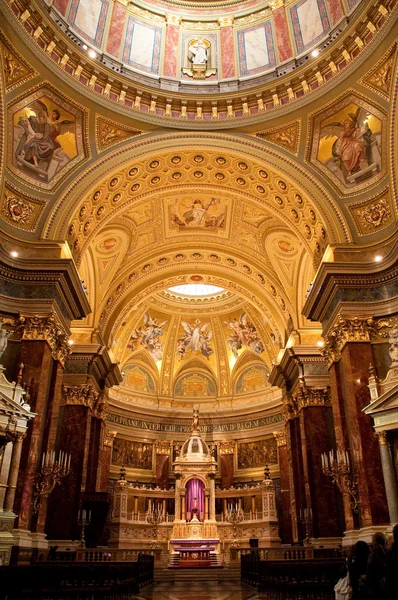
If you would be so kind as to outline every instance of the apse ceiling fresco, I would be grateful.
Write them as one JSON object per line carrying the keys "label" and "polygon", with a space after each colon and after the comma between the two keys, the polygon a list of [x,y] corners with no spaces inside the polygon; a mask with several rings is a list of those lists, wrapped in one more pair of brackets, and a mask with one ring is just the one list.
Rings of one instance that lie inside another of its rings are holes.
{"label": "apse ceiling fresco", "polygon": [[271,387],[267,378],[285,348],[297,342],[313,348],[320,340],[321,324],[309,322],[301,314],[314,277],[323,260],[333,260],[333,248],[357,245],[360,251],[389,238],[396,229],[397,187],[392,173],[397,151],[392,131],[396,130],[397,79],[396,8],[393,2],[373,3],[333,0],[293,0],[265,2],[146,0],[145,4],[103,0],[6,1],[0,5],[5,27],[0,37],[4,108],[0,118],[7,128],[1,196],[2,228],[7,244],[21,243],[21,254],[50,251],[74,261],[92,310],[86,318],[71,325],[74,344],[104,343],[123,372],[123,382],[111,391],[112,400],[118,407],[190,412],[194,404],[207,412],[259,410],[279,403],[280,391]]}

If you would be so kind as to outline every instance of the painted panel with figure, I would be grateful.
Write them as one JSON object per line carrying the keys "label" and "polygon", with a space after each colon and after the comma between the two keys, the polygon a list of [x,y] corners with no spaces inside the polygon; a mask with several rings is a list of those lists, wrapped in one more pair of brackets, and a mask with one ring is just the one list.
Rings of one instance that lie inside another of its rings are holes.
{"label": "painted panel with figure", "polygon": [[152,315],[147,311],[144,316],[143,321],[138,327],[132,330],[128,344],[128,349],[135,350],[142,346],[147,350],[154,360],[156,362],[162,360],[163,352],[163,343],[161,339],[164,334],[164,328],[167,323],[167,320],[160,321],[158,317]]}
{"label": "painted panel with figure", "polygon": [[232,317],[225,321],[224,322],[228,329],[227,338],[227,344],[228,348],[236,359],[239,355],[245,348],[248,348],[256,353],[261,354],[264,350],[264,345],[262,340],[260,337],[254,324],[250,319],[247,313],[243,312],[237,317]]}
{"label": "painted panel with figure", "polygon": [[237,394],[244,394],[252,392],[255,392],[259,390],[263,390],[268,384],[267,370],[265,366],[259,365],[257,366],[253,366],[248,368],[239,376],[237,380],[235,389]]}
{"label": "painted panel with figure", "polygon": [[68,172],[85,158],[83,147],[83,112],[47,88],[42,88],[17,103],[9,110],[9,125],[14,135],[10,138],[9,157],[9,165],[14,174],[37,185],[42,189],[52,189],[64,174]]}
{"label": "painted panel with figure", "polygon": [[269,439],[238,444],[238,468],[241,469],[263,467],[267,464],[274,464],[278,462],[276,441],[273,437]]}
{"label": "painted panel with figure", "polygon": [[154,380],[151,374],[144,367],[132,364],[124,366],[123,373],[123,381],[121,385],[126,387],[130,390],[132,390],[147,394],[154,394],[156,389]]}
{"label": "painted panel with figure", "polygon": [[214,383],[210,377],[204,374],[191,373],[180,378],[175,385],[175,397],[186,397],[197,398],[216,397],[216,388]]}
{"label": "painted panel with figure", "polygon": [[178,232],[195,230],[198,231],[205,231],[214,234],[224,233],[226,229],[228,214],[228,204],[226,200],[222,198],[209,197],[203,196],[200,197],[189,194],[180,199],[173,199],[168,202],[168,227],[170,232]]}
{"label": "painted panel with figure", "polygon": [[385,149],[384,141],[386,125],[386,118],[383,113],[356,96],[352,95],[330,106],[315,117],[313,125],[314,132],[311,153],[311,162],[320,168],[325,176],[331,179],[339,189],[346,192],[354,192],[365,187],[382,176],[385,170],[383,156]]}
{"label": "painted panel with figure", "polygon": [[215,352],[211,346],[212,330],[208,321],[204,323],[199,319],[195,319],[193,322],[181,321],[181,326],[185,332],[177,341],[177,354],[181,360],[190,354],[200,351],[200,353],[208,359]]}
{"label": "painted panel with figure", "polygon": [[113,443],[112,460],[112,464],[133,468],[150,470],[152,467],[153,443],[138,442],[115,438]]}

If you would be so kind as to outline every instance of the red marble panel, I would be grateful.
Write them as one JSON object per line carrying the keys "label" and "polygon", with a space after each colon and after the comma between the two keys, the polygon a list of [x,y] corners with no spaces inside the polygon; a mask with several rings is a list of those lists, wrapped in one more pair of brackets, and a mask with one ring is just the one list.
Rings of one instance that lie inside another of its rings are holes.
{"label": "red marble panel", "polygon": [[343,18],[344,14],[342,6],[340,0],[329,0],[328,4],[330,16],[332,21],[332,25],[334,25],[340,21]]}
{"label": "red marble panel", "polygon": [[293,542],[292,534],[292,530],[290,510],[290,499],[289,476],[289,469],[287,447],[286,445],[278,448],[280,472],[281,488],[281,531],[282,543],[288,544]]}
{"label": "red marble panel", "polygon": [[43,433],[46,422],[49,395],[54,363],[49,345],[43,341],[22,341],[21,346],[21,359],[24,364],[23,381],[30,384],[30,401],[32,412],[38,413],[29,425],[28,434],[23,445],[14,509],[18,516],[16,527],[29,530],[30,525],[35,475],[42,448]]}
{"label": "red marble panel", "polygon": [[[331,397],[336,445],[340,448],[348,448],[349,445],[346,419],[344,409],[344,401],[340,381],[340,371],[336,362],[330,366],[329,372],[331,387]],[[350,505],[349,497],[343,495],[343,504],[345,524],[345,529],[350,530],[355,528],[356,524]]]}
{"label": "red marble panel", "polygon": [[235,58],[234,46],[233,31],[232,26],[225,26],[221,28],[220,32],[221,48],[221,70],[223,79],[232,78],[236,76],[235,67],[234,56]]}
{"label": "red marble panel", "polygon": [[167,24],[166,34],[165,53],[163,75],[169,77],[178,77],[177,70],[178,49],[179,33],[179,26],[171,24]]}
{"label": "red marble panel", "polygon": [[273,14],[274,23],[275,31],[275,36],[277,43],[278,51],[280,62],[287,60],[293,57],[292,47],[289,32],[287,19],[284,6],[272,12]]}
{"label": "red marble panel", "polygon": [[67,9],[69,1],[69,0],[54,0],[54,6],[64,17],[66,14]]}
{"label": "red marble panel", "polygon": [[370,402],[370,394],[367,385],[367,377],[369,364],[375,364],[370,343],[347,343],[343,350],[340,365],[344,375],[341,381],[344,396],[350,446],[352,460],[354,461],[358,484],[358,493],[361,506],[361,527],[388,523],[389,521],[378,441],[375,437],[372,418],[363,413],[362,409]]}
{"label": "red marble panel", "polygon": [[108,36],[106,49],[108,53],[116,57],[120,57],[121,46],[123,35],[125,21],[126,15],[126,6],[116,1],[114,4],[111,23],[110,23]]}
{"label": "red marble panel", "polygon": [[91,418],[90,436],[89,449],[87,465],[87,470],[85,490],[87,492],[93,492],[97,491],[97,480],[99,476],[100,468],[100,447],[102,439],[102,430],[103,424],[102,420],[95,418]]}
{"label": "red marble panel", "polygon": [[111,446],[104,445],[101,456],[101,471],[99,485],[99,491],[104,492],[108,491],[109,483],[109,475],[111,462],[112,448]]}
{"label": "red marble panel", "polygon": [[289,471],[290,508],[291,513],[293,542],[299,542],[299,531],[297,517],[299,510],[305,506],[305,488],[303,478],[303,465],[301,447],[301,441],[299,419],[288,420],[286,431],[287,435],[287,448]]}
{"label": "red marble panel", "polygon": [[328,451],[333,445],[330,432],[332,431],[332,409],[328,407],[305,407],[300,413],[304,474],[305,478],[308,482],[306,502],[306,507],[311,508],[313,520],[311,533],[315,537],[337,537],[343,534],[344,526],[339,517],[341,513],[341,499],[336,487],[332,482],[330,477],[324,475],[322,469],[321,454]]}
{"label": "red marble panel", "polygon": [[65,451],[72,455],[69,475],[55,488],[50,497],[50,503],[47,522],[47,534],[50,539],[77,539],[80,534],[80,529],[77,524],[81,498],[81,493],[84,489],[85,483],[85,466],[88,455],[88,444],[90,439],[91,417],[88,407],[77,405],[67,405],[61,408],[60,419],[62,423],[62,429],[60,439],[60,444]]}
{"label": "red marble panel", "polygon": [[222,488],[230,488],[233,484],[234,475],[233,454],[222,454],[220,457],[220,482]]}
{"label": "red marble panel", "polygon": [[156,471],[155,476],[156,474],[156,485],[160,487],[161,489],[168,488],[169,482],[169,456],[165,455],[157,454],[156,457],[156,463],[155,467]]}

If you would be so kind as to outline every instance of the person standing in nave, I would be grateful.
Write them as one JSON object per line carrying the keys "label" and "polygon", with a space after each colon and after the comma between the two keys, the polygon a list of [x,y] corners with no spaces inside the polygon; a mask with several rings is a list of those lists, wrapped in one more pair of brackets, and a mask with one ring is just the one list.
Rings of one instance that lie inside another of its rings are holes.
{"label": "person standing in nave", "polygon": [[368,544],[363,541],[358,541],[354,546],[348,561],[348,570],[350,578],[350,582],[352,587],[352,600],[365,600],[366,598],[365,579],[368,559],[370,552]]}
{"label": "person standing in nave", "polygon": [[389,600],[394,600],[398,598],[398,524],[395,524],[393,530],[393,542],[390,550],[387,555],[386,577],[387,579],[387,587],[389,595]]}
{"label": "person standing in nave", "polygon": [[368,559],[366,578],[367,596],[368,600],[388,600],[388,595],[386,587],[386,574],[387,552],[387,540],[385,534],[378,532],[373,535],[372,542],[372,551]]}

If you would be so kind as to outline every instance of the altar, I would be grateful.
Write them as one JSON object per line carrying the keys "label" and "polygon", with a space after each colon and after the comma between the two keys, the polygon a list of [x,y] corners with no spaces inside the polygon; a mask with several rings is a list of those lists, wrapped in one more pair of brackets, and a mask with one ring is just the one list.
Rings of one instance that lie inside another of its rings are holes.
{"label": "altar", "polygon": [[175,563],[175,568],[202,568],[214,566],[218,565],[212,558],[216,552],[216,548],[219,543],[218,539],[195,540],[179,539],[175,539],[170,542],[173,554],[178,555],[178,559]]}

